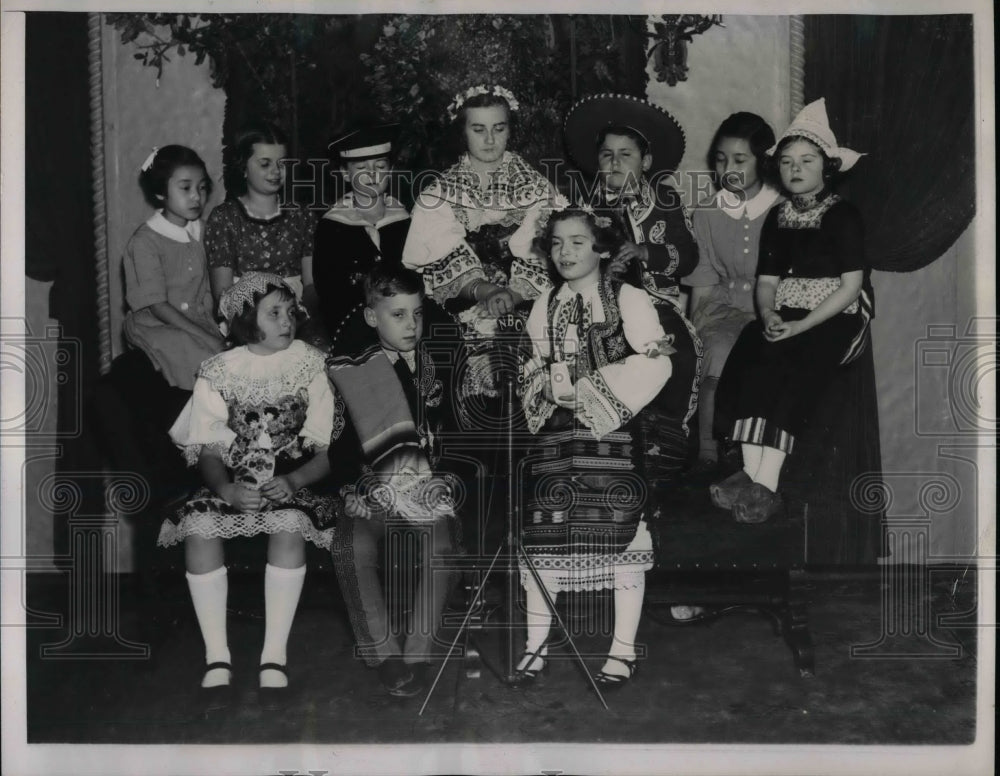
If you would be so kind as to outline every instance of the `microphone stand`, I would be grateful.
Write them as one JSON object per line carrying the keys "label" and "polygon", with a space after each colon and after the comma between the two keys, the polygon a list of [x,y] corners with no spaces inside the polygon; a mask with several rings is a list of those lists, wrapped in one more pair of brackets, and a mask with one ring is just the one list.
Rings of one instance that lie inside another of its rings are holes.
{"label": "microphone stand", "polygon": [[[604,708],[608,709],[607,703],[590,673],[569,631],[532,560],[525,550],[520,539],[520,520],[516,484],[518,480],[514,456],[515,378],[508,372],[504,380],[503,401],[506,420],[504,438],[507,487],[506,492],[506,533],[504,541],[497,549],[442,663],[418,713],[422,715],[460,639],[465,635],[466,641],[475,640],[468,627],[474,611],[479,605],[488,579],[500,561],[505,575],[503,611],[506,615],[502,623],[501,654],[501,666],[495,666],[477,646],[481,662],[503,683],[509,686],[517,686],[516,657],[519,653],[518,636],[523,632],[523,609],[520,598],[520,577],[517,560],[528,570],[542,594],[547,608],[572,649],[575,659]],[[517,346],[509,346],[515,355]]]}

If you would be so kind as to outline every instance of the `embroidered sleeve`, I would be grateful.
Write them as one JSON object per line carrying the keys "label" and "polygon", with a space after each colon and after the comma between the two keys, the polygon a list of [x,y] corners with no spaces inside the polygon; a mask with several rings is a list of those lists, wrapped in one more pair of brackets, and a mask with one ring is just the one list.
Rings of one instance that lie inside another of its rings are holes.
{"label": "embroidered sleeve", "polygon": [[220,393],[213,388],[207,379],[200,377],[195,381],[192,395],[168,433],[174,442],[184,453],[187,464],[191,466],[196,464],[203,447],[209,447],[217,450],[225,462],[228,458],[228,452],[237,435],[228,425],[228,408]]}
{"label": "embroidered sleeve", "polygon": [[553,287],[546,266],[535,257],[515,258],[512,264],[509,288],[518,293],[526,300],[534,299],[547,289]]}
{"label": "embroidered sleeve", "polygon": [[127,302],[131,310],[137,311],[156,303],[167,301],[166,281],[161,257],[152,236],[144,229],[135,234],[126,248],[123,264]]}
{"label": "embroidered sleeve", "polygon": [[212,211],[205,226],[204,241],[208,262],[210,268],[231,268],[235,273],[239,270],[239,260],[236,243],[235,226],[233,222],[234,211],[229,203],[223,203]]}
{"label": "embroidered sleeve", "polygon": [[721,279],[716,267],[718,263],[715,252],[709,222],[709,216],[705,210],[696,210],[693,219],[694,234],[698,252],[698,263],[693,272],[682,279],[684,283],[692,287],[707,287],[717,285]]}
{"label": "embroidered sleeve", "polygon": [[657,190],[658,205],[646,222],[648,229],[647,241],[649,249],[648,270],[660,274],[675,278],[682,277],[691,273],[696,267],[698,260],[698,250],[678,194],[672,187],[661,185]]}
{"label": "embroidered sleeve", "polygon": [[620,427],[646,406],[665,386],[672,372],[670,358],[657,354],[650,356],[644,354],[654,351],[666,338],[654,306],[646,293],[627,284],[622,286],[619,301],[626,339],[635,353],[620,361],[610,364],[583,378],[577,384],[577,398],[581,406],[581,419],[598,438]]}
{"label": "embroidered sleeve", "polygon": [[544,387],[549,378],[549,366],[551,362],[550,348],[546,330],[547,308],[551,290],[547,290],[535,300],[526,323],[526,332],[531,345],[531,356],[522,363],[522,403],[529,431],[534,434],[538,432],[558,406],[544,397]]}
{"label": "embroidered sleeve", "polygon": [[305,422],[299,434],[303,441],[303,447],[312,450],[323,449],[329,446],[333,431],[335,404],[333,390],[324,370],[319,370],[307,388],[309,404],[306,413]]}
{"label": "embroidered sleeve", "polygon": [[449,253],[439,260],[422,267],[425,288],[438,304],[443,304],[458,295],[466,285],[475,280],[485,280],[486,276],[481,261],[468,244],[463,240]]}

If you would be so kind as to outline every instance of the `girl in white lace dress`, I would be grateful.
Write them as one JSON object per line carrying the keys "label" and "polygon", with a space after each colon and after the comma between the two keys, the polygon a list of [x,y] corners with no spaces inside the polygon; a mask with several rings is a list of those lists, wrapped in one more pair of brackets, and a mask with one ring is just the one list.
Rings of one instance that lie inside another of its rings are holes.
{"label": "girl in white lace dress", "polygon": [[206,485],[162,526],[158,544],[164,547],[184,541],[189,589],[207,650],[202,694],[213,701],[224,701],[232,673],[226,629],[227,578],[222,541],[226,539],[269,533],[265,586],[265,637],[259,665],[260,696],[275,700],[287,686],[286,645],[305,576],[305,540],[327,550],[331,544],[335,519],[331,500],[311,494],[309,486],[326,476],[330,468],[325,451],[331,436],[335,401],[325,373],[323,353],[295,338],[298,310],[293,291],[279,276],[250,271],[224,293],[219,303],[235,347],[203,362],[190,400],[169,432],[175,443],[183,449],[190,465],[199,466]]}

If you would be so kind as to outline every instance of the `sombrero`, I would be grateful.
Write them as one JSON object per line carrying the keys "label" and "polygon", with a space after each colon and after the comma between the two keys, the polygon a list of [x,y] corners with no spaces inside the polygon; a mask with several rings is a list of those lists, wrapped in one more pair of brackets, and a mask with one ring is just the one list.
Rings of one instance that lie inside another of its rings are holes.
{"label": "sombrero", "polygon": [[570,157],[581,170],[593,175],[597,169],[596,139],[601,130],[610,125],[623,125],[633,129],[647,139],[652,157],[652,171],[674,172],[682,159],[685,147],[684,131],[674,117],[665,110],[640,98],[623,94],[603,93],[582,98],[569,110],[564,125],[564,136],[566,149]]}

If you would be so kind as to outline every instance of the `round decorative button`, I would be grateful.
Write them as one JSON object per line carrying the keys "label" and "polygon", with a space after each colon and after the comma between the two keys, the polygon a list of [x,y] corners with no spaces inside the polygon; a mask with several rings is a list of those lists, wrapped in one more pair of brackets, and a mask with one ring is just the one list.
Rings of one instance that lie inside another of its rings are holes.
{"label": "round decorative button", "polygon": [[748,254],[749,253],[749,249],[748,248],[744,248],[743,251],[744,254]]}
{"label": "round decorative button", "polygon": [[180,309],[183,310],[188,310],[190,305],[186,302],[182,303],[181,302]]}
{"label": "round decorative button", "polygon": [[743,284],[743,291],[747,291],[751,289],[751,284],[747,282]]}
{"label": "round decorative button", "polygon": [[734,281],[730,281],[729,283],[729,287],[730,289],[734,288],[735,284]]}
{"label": "round decorative button", "polygon": [[750,236],[745,236],[743,240],[748,242],[750,238],[748,237]]}

